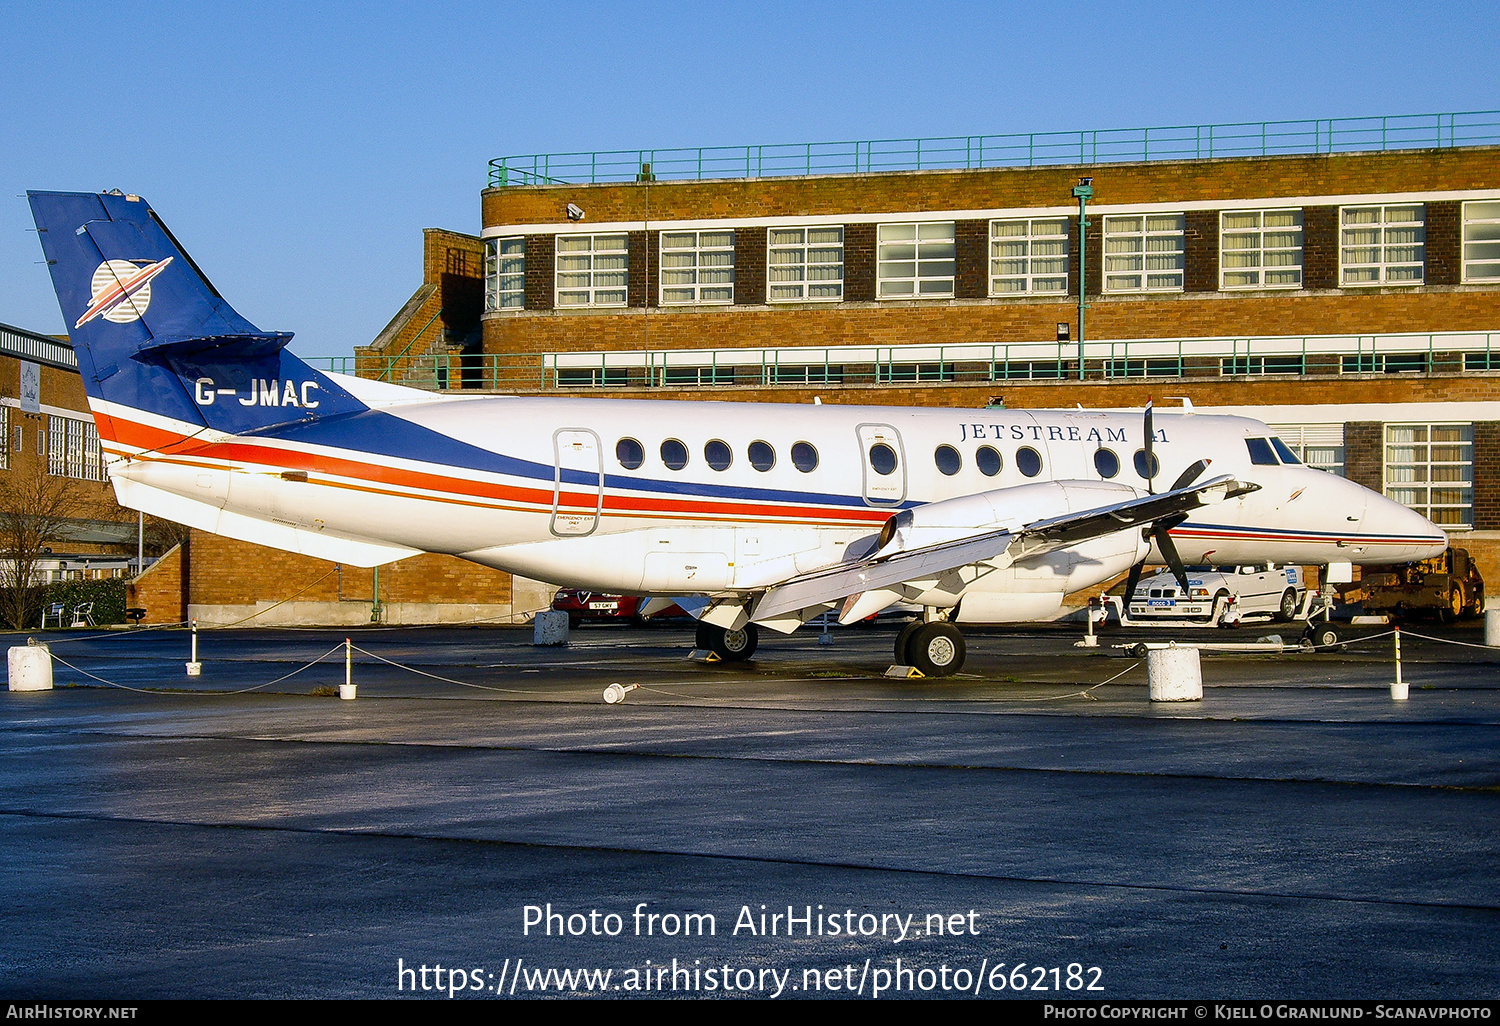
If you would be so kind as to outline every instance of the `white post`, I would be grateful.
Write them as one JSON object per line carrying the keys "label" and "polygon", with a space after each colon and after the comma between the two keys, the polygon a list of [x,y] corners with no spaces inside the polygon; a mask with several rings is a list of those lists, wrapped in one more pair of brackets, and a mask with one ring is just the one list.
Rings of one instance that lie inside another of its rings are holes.
{"label": "white post", "polygon": [[1401,662],[1400,635],[1399,626],[1394,631],[1395,682],[1391,685],[1391,699],[1399,701],[1409,700],[1409,686],[1402,681]]}
{"label": "white post", "polygon": [[357,687],[352,681],[352,644],[350,639],[346,637],[345,646],[346,678],[344,684],[340,686],[340,699],[345,700],[355,700]]}
{"label": "white post", "polygon": [[196,618],[191,620],[191,653],[190,660],[186,665],[186,672],[188,677],[196,677],[201,675],[201,663],[198,658],[198,639]]}

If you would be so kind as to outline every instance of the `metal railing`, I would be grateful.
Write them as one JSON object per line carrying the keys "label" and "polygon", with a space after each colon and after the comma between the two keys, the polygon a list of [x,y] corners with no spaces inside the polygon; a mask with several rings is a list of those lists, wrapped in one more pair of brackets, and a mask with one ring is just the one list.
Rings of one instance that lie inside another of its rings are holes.
{"label": "metal railing", "polygon": [[626,150],[507,156],[489,161],[489,187],[639,181],[647,164],[651,179],[682,180],[942,169],[960,169],[1301,154],[1500,144],[1500,110],[1447,113],[995,135],[711,147]]}
{"label": "metal railing", "polygon": [[[793,389],[1058,380],[1076,377],[1077,344],[1048,341],[979,344],[696,350],[646,350],[529,354],[432,354],[418,365],[395,357],[356,356],[309,359],[319,369],[436,391],[583,393],[602,390],[746,387]],[[1500,332],[1449,332],[1416,334],[1289,336],[1095,340],[1085,343],[1085,370],[1089,381],[1140,377],[1206,379],[1271,375],[1430,374],[1500,372]]]}

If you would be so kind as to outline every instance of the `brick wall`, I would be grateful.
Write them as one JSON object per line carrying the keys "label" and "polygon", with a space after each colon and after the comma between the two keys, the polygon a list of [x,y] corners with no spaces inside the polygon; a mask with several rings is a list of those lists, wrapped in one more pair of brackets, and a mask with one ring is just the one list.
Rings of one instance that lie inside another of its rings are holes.
{"label": "brick wall", "polygon": [[1383,425],[1378,422],[1351,422],[1345,424],[1345,477],[1378,493],[1383,491],[1383,450],[1384,442]]}
{"label": "brick wall", "polygon": [[1500,473],[1495,473],[1500,467],[1500,422],[1478,422],[1473,425],[1473,456],[1475,471],[1473,483],[1474,529],[1482,531],[1500,529]]}
{"label": "brick wall", "polygon": [[766,303],[767,283],[767,252],[768,244],[767,229],[759,226],[752,226],[735,231],[735,244],[734,303],[745,305],[757,305]]}
{"label": "brick wall", "polygon": [[956,265],[955,296],[960,299],[979,299],[989,296],[989,275],[988,240],[989,222],[985,220],[960,220],[955,223],[956,251]]}
{"label": "brick wall", "polygon": [[1456,285],[1461,281],[1462,271],[1460,202],[1433,202],[1426,205],[1425,245],[1426,281],[1433,285]]}
{"label": "brick wall", "polygon": [[529,311],[551,310],[554,304],[556,236],[550,235],[527,235],[525,241],[525,309]]}
{"label": "brick wall", "polygon": [[1219,289],[1219,211],[1189,211],[1185,217],[1185,265],[1184,292],[1213,292]]}

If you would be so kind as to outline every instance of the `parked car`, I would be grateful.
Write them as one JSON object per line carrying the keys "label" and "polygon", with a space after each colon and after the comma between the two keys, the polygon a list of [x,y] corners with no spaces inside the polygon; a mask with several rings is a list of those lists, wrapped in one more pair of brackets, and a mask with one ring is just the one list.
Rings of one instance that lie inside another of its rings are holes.
{"label": "parked car", "polygon": [[1127,606],[1132,620],[1185,619],[1209,621],[1224,614],[1232,602],[1236,615],[1269,614],[1280,620],[1293,620],[1301,603],[1304,587],[1302,568],[1298,566],[1277,567],[1273,564],[1192,566],[1186,568],[1189,586],[1188,593],[1182,594],[1179,583],[1169,570],[1140,581]]}
{"label": "parked car", "polygon": [[570,627],[576,627],[586,621],[642,623],[638,610],[645,600],[638,596],[619,595],[569,589],[563,589],[556,592],[551,608],[568,613]]}

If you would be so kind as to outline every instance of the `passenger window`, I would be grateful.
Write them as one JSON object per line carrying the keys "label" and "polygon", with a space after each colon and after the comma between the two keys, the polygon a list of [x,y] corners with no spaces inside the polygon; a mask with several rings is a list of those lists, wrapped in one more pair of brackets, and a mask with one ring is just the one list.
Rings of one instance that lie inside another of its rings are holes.
{"label": "passenger window", "polygon": [[871,468],[879,475],[888,476],[895,472],[898,462],[895,451],[888,445],[884,443],[877,443],[869,449],[869,460]]}
{"label": "passenger window", "polygon": [[989,446],[981,446],[975,453],[976,465],[984,475],[992,477],[998,475],[1002,469],[1003,461],[998,451]]}
{"label": "passenger window", "polygon": [[810,473],[818,467],[819,463],[818,452],[814,446],[804,441],[799,441],[792,446],[791,453],[792,462],[798,471],[805,473]]}
{"label": "passenger window", "polygon": [[960,471],[962,463],[960,453],[950,445],[941,445],[935,450],[934,457],[936,465],[940,472],[946,476],[953,476]]}
{"label": "passenger window", "polygon": [[1143,448],[1134,453],[1133,463],[1137,476],[1144,480],[1154,479],[1160,472],[1160,459],[1152,452],[1148,460],[1148,455]]}
{"label": "passenger window", "polygon": [[1112,450],[1105,448],[1097,449],[1093,458],[1095,469],[1103,479],[1112,479],[1118,474],[1120,467],[1118,456]]}
{"label": "passenger window", "polygon": [[1026,478],[1038,476],[1042,468],[1042,458],[1036,450],[1030,447],[1022,447],[1016,453],[1016,467]]}
{"label": "passenger window", "polygon": [[1263,465],[1276,466],[1278,462],[1269,442],[1264,438],[1247,438],[1246,442],[1252,465]]}
{"label": "passenger window", "polygon": [[672,470],[682,470],[688,463],[688,450],[684,443],[675,439],[668,439],[661,444],[660,453],[663,463]]}
{"label": "passenger window", "polygon": [[1292,450],[1279,437],[1273,436],[1270,440],[1271,444],[1280,458],[1283,464],[1292,465],[1300,465],[1301,462]]}
{"label": "passenger window", "polygon": [[747,456],[752,467],[759,472],[768,472],[775,466],[776,456],[774,448],[764,441],[758,440],[752,442],[747,449]]}
{"label": "passenger window", "polygon": [[713,470],[721,472],[728,469],[733,460],[732,451],[727,443],[716,439],[710,441],[705,445],[704,452],[705,460]]}
{"label": "passenger window", "polygon": [[641,443],[636,439],[627,437],[619,440],[616,447],[616,454],[618,462],[626,469],[638,469],[644,463],[644,449]]}

